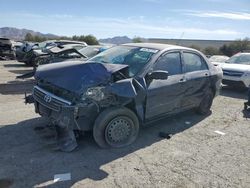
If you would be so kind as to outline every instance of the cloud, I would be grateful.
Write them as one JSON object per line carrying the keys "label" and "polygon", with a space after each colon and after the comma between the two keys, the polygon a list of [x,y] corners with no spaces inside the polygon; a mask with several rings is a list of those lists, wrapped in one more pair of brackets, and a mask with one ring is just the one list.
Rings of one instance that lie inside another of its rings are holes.
{"label": "cloud", "polygon": [[195,16],[198,17],[215,18],[221,18],[235,20],[250,20],[250,13],[242,12],[227,12],[211,11],[206,11],[208,12],[200,11],[186,11],[185,15]]}
{"label": "cloud", "polygon": [[194,38],[213,39],[238,38],[242,33],[234,30],[218,28],[212,30],[207,28],[201,28],[195,25],[185,26],[181,24],[173,24],[168,21],[157,22],[153,19],[151,20],[148,18],[142,16],[134,17],[121,18],[101,17],[92,17],[58,14],[43,15],[19,13],[12,14],[4,17],[0,14],[3,19],[0,20],[0,25],[5,25],[23,28],[31,29],[47,33],[52,33],[60,35],[64,35],[68,36],[84,34],[93,34],[99,38],[103,38],[115,36],[120,35],[126,35],[130,37],[139,36],[149,38],[179,38],[183,32],[184,34],[184,38]]}
{"label": "cloud", "polygon": [[55,18],[65,19],[66,18],[73,18],[74,16],[73,15],[65,14],[52,14],[54,15],[49,15],[50,17]]}

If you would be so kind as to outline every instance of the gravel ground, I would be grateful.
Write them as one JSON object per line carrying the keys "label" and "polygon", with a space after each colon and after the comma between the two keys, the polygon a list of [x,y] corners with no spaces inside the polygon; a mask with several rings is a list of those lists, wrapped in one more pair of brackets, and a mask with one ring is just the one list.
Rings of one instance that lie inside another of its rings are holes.
{"label": "gravel ground", "polygon": [[[14,61],[0,61],[0,183],[0,187],[15,187],[19,188],[36,187],[141,187],[222,187],[250,187],[250,122],[248,118],[250,114],[243,112],[243,103],[246,99],[246,92],[224,87],[220,95],[214,101],[211,114],[205,117],[196,115],[193,111],[186,112],[173,117],[162,120],[140,130],[139,138],[133,145],[120,149],[100,149],[95,143],[90,132],[80,139],[79,149],[71,153],[65,153],[54,150],[54,135],[52,130],[47,129],[39,130],[34,128],[48,124],[46,120],[35,114],[33,105],[24,105],[24,92],[30,91],[33,83],[33,79],[17,81],[14,77],[31,69]],[[54,182],[54,174],[71,173],[71,181]],[[161,131],[172,134],[171,139],[165,139],[158,136]],[[215,134],[215,130],[222,131],[226,135]]]}

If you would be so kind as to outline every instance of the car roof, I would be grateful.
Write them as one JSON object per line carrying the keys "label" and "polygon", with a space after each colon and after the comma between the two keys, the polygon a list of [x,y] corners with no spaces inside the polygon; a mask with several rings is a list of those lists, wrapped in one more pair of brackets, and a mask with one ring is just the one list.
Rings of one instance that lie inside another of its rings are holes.
{"label": "car roof", "polygon": [[235,55],[250,55],[250,53],[245,52],[243,53],[238,53]]}
{"label": "car roof", "polygon": [[169,44],[153,43],[128,43],[126,44],[122,44],[125,46],[132,46],[136,47],[149,48],[160,50],[169,49],[167,50],[174,49],[184,49],[197,51],[197,50],[189,48],[176,45]]}
{"label": "car roof", "polygon": [[213,55],[210,57],[227,57],[229,56],[223,55]]}

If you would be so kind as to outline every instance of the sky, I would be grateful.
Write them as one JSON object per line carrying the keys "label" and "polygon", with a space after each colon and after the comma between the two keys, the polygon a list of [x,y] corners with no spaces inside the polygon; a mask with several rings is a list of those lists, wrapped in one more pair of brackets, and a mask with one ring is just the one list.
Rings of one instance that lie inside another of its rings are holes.
{"label": "sky", "polygon": [[0,16],[0,27],[13,27],[30,29],[44,33],[50,33],[63,36],[82,35],[92,34],[99,39],[117,36],[139,37],[150,38],[171,38],[219,40],[227,40],[242,39],[246,37],[250,37],[250,0],[73,0],[21,0],[0,0],[1,7]]}

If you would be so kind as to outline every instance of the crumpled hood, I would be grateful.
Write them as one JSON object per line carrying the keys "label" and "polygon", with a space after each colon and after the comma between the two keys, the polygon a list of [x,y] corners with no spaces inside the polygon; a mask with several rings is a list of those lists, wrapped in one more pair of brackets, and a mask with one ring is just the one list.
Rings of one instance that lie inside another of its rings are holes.
{"label": "crumpled hood", "polygon": [[128,65],[114,64],[105,64],[92,62],[90,63],[85,63],[78,61],[69,61],[71,62],[66,62],[51,64],[43,65],[39,66],[36,72],[35,77],[36,80],[43,80],[57,86],[73,92],[77,94],[82,94],[87,88],[96,86],[100,84],[104,84],[110,81],[112,74],[118,71],[128,67]]}
{"label": "crumpled hood", "polygon": [[250,65],[238,64],[225,63],[221,65],[221,68],[224,70],[236,71],[243,72],[250,72]]}

